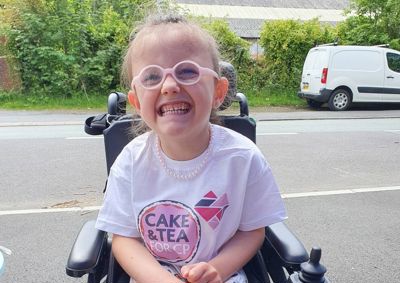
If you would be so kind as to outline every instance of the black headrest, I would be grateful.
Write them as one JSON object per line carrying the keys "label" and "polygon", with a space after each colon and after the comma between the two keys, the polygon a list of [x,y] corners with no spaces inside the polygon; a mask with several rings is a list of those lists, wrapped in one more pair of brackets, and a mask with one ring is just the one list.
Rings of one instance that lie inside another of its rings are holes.
{"label": "black headrest", "polygon": [[228,92],[225,98],[225,99],[221,105],[221,106],[217,109],[221,111],[231,106],[233,100],[235,99],[237,92],[237,79],[236,72],[232,64],[229,63],[224,61],[220,61],[219,65],[220,69],[220,73],[222,77],[226,77],[229,83],[228,90]]}

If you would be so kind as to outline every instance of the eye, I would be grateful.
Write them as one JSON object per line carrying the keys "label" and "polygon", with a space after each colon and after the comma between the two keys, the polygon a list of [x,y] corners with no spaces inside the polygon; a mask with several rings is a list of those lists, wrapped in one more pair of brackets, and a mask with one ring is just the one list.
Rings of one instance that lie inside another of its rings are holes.
{"label": "eye", "polygon": [[151,70],[144,72],[141,76],[141,81],[143,85],[148,86],[154,85],[159,83],[161,81],[162,77],[161,73],[157,70]]}
{"label": "eye", "polygon": [[161,79],[159,78],[161,78],[159,74],[154,73],[146,75],[143,79],[145,82],[148,81],[156,81]]}
{"label": "eye", "polygon": [[190,80],[197,79],[199,76],[199,71],[197,67],[193,65],[187,64],[182,65],[184,66],[180,66],[175,70],[175,74],[179,79],[184,80]]}

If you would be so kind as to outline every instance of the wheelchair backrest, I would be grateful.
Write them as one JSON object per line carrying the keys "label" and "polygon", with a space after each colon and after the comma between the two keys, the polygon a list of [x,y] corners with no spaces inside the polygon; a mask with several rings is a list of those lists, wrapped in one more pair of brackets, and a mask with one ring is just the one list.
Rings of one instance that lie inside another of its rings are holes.
{"label": "wheelchair backrest", "polygon": [[[109,173],[111,167],[115,160],[126,144],[128,144],[134,137],[131,130],[132,126],[132,123],[138,123],[140,120],[137,118],[126,118],[122,120],[114,120],[108,128],[103,131],[105,147],[106,158],[107,168],[107,173]],[[256,141],[256,124],[254,120],[245,115],[246,116],[220,116],[222,123],[222,125],[233,130],[242,134],[250,139],[254,142]]]}

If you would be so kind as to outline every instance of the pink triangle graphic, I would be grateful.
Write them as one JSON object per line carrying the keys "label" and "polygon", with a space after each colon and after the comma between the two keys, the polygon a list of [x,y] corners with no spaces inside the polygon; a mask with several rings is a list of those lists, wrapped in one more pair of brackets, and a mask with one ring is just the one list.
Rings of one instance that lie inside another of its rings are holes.
{"label": "pink triangle graphic", "polygon": [[217,213],[216,217],[220,220],[222,219],[223,214],[223,210],[221,210]]}
{"label": "pink triangle graphic", "polygon": [[209,224],[212,228],[213,229],[215,230],[219,223],[218,219],[214,218],[208,222]]}
{"label": "pink triangle graphic", "polygon": [[225,194],[224,194],[217,200],[211,205],[214,207],[221,207],[221,208],[228,205],[229,204],[226,192]]}

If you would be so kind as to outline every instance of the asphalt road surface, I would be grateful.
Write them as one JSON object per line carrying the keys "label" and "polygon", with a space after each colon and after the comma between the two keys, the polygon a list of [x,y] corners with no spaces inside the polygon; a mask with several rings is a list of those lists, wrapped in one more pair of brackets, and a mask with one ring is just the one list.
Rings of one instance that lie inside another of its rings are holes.
{"label": "asphalt road surface", "polygon": [[[332,282],[400,282],[400,271],[398,267],[400,250],[400,110],[367,111],[357,110],[342,113],[325,111],[254,113],[254,117],[258,120],[257,143],[271,164],[285,201],[289,217],[287,223],[302,241],[308,251],[314,245],[322,246],[322,260],[328,269],[327,275]],[[79,280],[65,276],[65,264],[76,234],[86,220],[95,218],[102,199],[102,191],[106,174],[102,137],[89,137],[83,133],[82,122],[88,114],[0,111],[0,244],[11,249],[14,253],[6,258],[6,271],[0,278],[0,283],[85,282],[85,278]]]}

